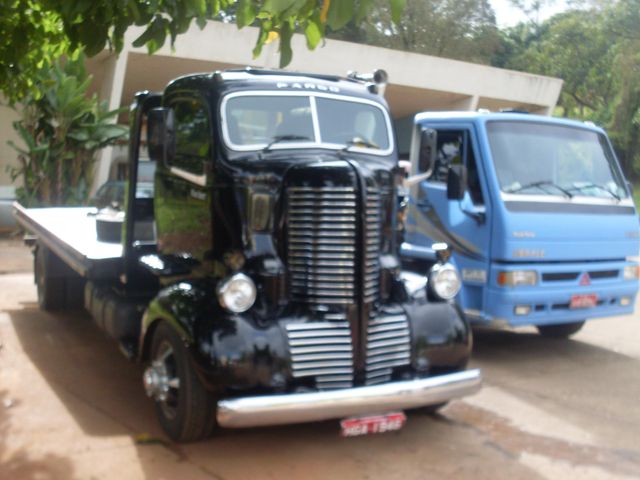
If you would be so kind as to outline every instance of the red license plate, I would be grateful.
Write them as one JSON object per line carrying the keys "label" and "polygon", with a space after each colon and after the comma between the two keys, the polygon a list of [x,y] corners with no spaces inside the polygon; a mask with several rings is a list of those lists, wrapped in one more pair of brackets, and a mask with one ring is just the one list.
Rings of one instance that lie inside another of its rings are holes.
{"label": "red license plate", "polygon": [[350,437],[377,433],[381,433],[398,430],[402,428],[406,421],[406,415],[402,412],[395,412],[386,414],[360,417],[354,417],[341,420],[341,436]]}
{"label": "red license plate", "polygon": [[579,294],[571,296],[570,308],[572,309],[591,308],[597,306],[597,302],[598,298],[596,294]]}

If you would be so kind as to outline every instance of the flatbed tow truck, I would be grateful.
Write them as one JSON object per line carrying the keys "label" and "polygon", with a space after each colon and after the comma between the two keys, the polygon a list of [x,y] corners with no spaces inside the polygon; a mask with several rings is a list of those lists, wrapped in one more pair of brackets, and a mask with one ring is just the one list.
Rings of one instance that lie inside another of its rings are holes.
{"label": "flatbed tow truck", "polygon": [[[94,208],[14,208],[17,221],[35,237],[34,260],[39,306],[46,311],[84,307],[130,359],[145,363],[144,388],[155,403],[158,420],[172,440],[187,441],[205,438],[218,427],[237,428],[340,419],[344,436],[385,431],[401,427],[405,409],[435,409],[448,401],[477,391],[481,382],[479,370],[465,370],[471,348],[471,330],[452,300],[461,284],[455,268],[448,264],[446,247],[428,274],[401,270],[398,258],[396,185],[400,177],[389,111],[374,82],[364,79],[246,69],[185,76],[171,82],[162,93],[137,93],[130,112],[129,186],[123,211],[98,211]],[[143,131],[147,131],[147,155],[156,168],[153,198],[136,198]]]}

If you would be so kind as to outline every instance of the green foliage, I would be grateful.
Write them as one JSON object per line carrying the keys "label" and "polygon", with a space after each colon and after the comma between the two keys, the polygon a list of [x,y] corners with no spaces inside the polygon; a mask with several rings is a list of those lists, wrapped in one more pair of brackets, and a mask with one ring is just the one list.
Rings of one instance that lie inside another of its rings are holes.
{"label": "green foliage", "polygon": [[493,65],[563,78],[564,84],[558,104],[563,115],[568,117],[593,121],[607,128],[627,175],[637,178],[640,174],[640,32],[640,0],[620,0],[614,3],[587,9],[574,9],[557,15],[539,25],[532,23],[519,25],[502,33],[502,49],[494,58]]}
{"label": "green foliage", "polygon": [[38,71],[51,65],[50,58],[55,58],[68,51],[69,43],[62,30],[60,19],[56,14],[49,11],[37,0],[0,0],[0,39],[0,90],[9,101],[14,101],[18,99],[28,91],[37,92],[35,84],[35,77]]}
{"label": "green foliage", "polygon": [[[83,49],[90,57],[108,47],[118,52],[123,49],[125,32],[132,26],[146,27],[144,31],[132,44],[137,47],[147,46],[149,53],[154,53],[168,41],[173,45],[177,36],[187,31],[193,20],[202,29],[209,19],[235,19],[238,29],[252,24],[260,29],[253,52],[256,57],[267,42],[280,38],[280,67],[288,65],[292,58],[291,38],[296,31],[306,35],[308,49],[315,49],[324,36],[327,24],[333,30],[340,29],[353,19],[361,20],[373,0],[73,0],[0,0],[0,38],[6,39],[0,46],[0,89],[13,103],[29,92],[35,92],[34,77],[38,70],[51,65],[51,58],[58,58],[61,54]],[[405,0],[386,0],[394,19],[399,19]]]}
{"label": "green foliage", "polygon": [[24,146],[8,142],[18,153],[19,167],[9,168],[13,179],[21,178],[23,186],[17,191],[18,199],[26,206],[83,204],[87,202],[92,181],[95,155],[98,150],[123,138],[127,133],[127,129],[112,122],[120,111],[108,111],[106,102],[99,102],[96,96],[88,96],[87,92],[91,79],[84,70],[84,55],[79,55],[63,63],[59,61],[52,62],[51,67],[37,71],[34,79],[40,90],[38,95],[29,95],[23,98],[20,112],[22,118],[13,124]]}
{"label": "green foliage", "polygon": [[420,53],[481,63],[488,63],[501,44],[493,11],[487,0],[404,0],[400,1],[370,0],[370,4],[362,22],[356,17],[342,31],[329,34],[334,38]]}

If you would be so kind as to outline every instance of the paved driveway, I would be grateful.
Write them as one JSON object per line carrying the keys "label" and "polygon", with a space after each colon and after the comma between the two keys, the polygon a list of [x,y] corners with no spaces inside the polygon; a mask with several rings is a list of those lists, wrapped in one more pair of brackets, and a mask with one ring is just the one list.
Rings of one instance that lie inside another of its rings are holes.
{"label": "paved driveway", "polygon": [[399,432],[352,439],[339,438],[337,422],[225,432],[205,442],[179,446],[166,441],[155,421],[152,404],[145,396],[140,381],[141,367],[128,362],[83,313],[52,315],[37,310],[36,299],[28,254],[18,245],[10,252],[0,242],[0,271],[10,255],[12,264],[0,277],[0,478],[5,479],[300,479],[419,479],[428,478],[477,479],[617,479],[640,478],[640,325],[636,317],[627,317],[591,322],[570,341],[545,340],[532,331],[476,331],[473,366],[482,368],[486,382],[481,394],[449,404],[438,416],[410,414],[406,427]]}

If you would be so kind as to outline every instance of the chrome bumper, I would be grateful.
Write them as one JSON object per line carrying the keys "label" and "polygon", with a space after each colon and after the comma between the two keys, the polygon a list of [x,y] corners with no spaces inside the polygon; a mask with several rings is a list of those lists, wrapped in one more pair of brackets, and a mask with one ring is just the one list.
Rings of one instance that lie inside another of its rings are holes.
{"label": "chrome bumper", "polygon": [[374,413],[382,413],[390,411],[417,408],[437,404],[474,393],[479,390],[481,383],[480,370],[468,370],[460,372],[416,380],[395,382],[386,384],[329,391],[297,394],[258,396],[223,400],[218,403],[217,420],[220,426],[230,428],[239,428],[310,422]]}

